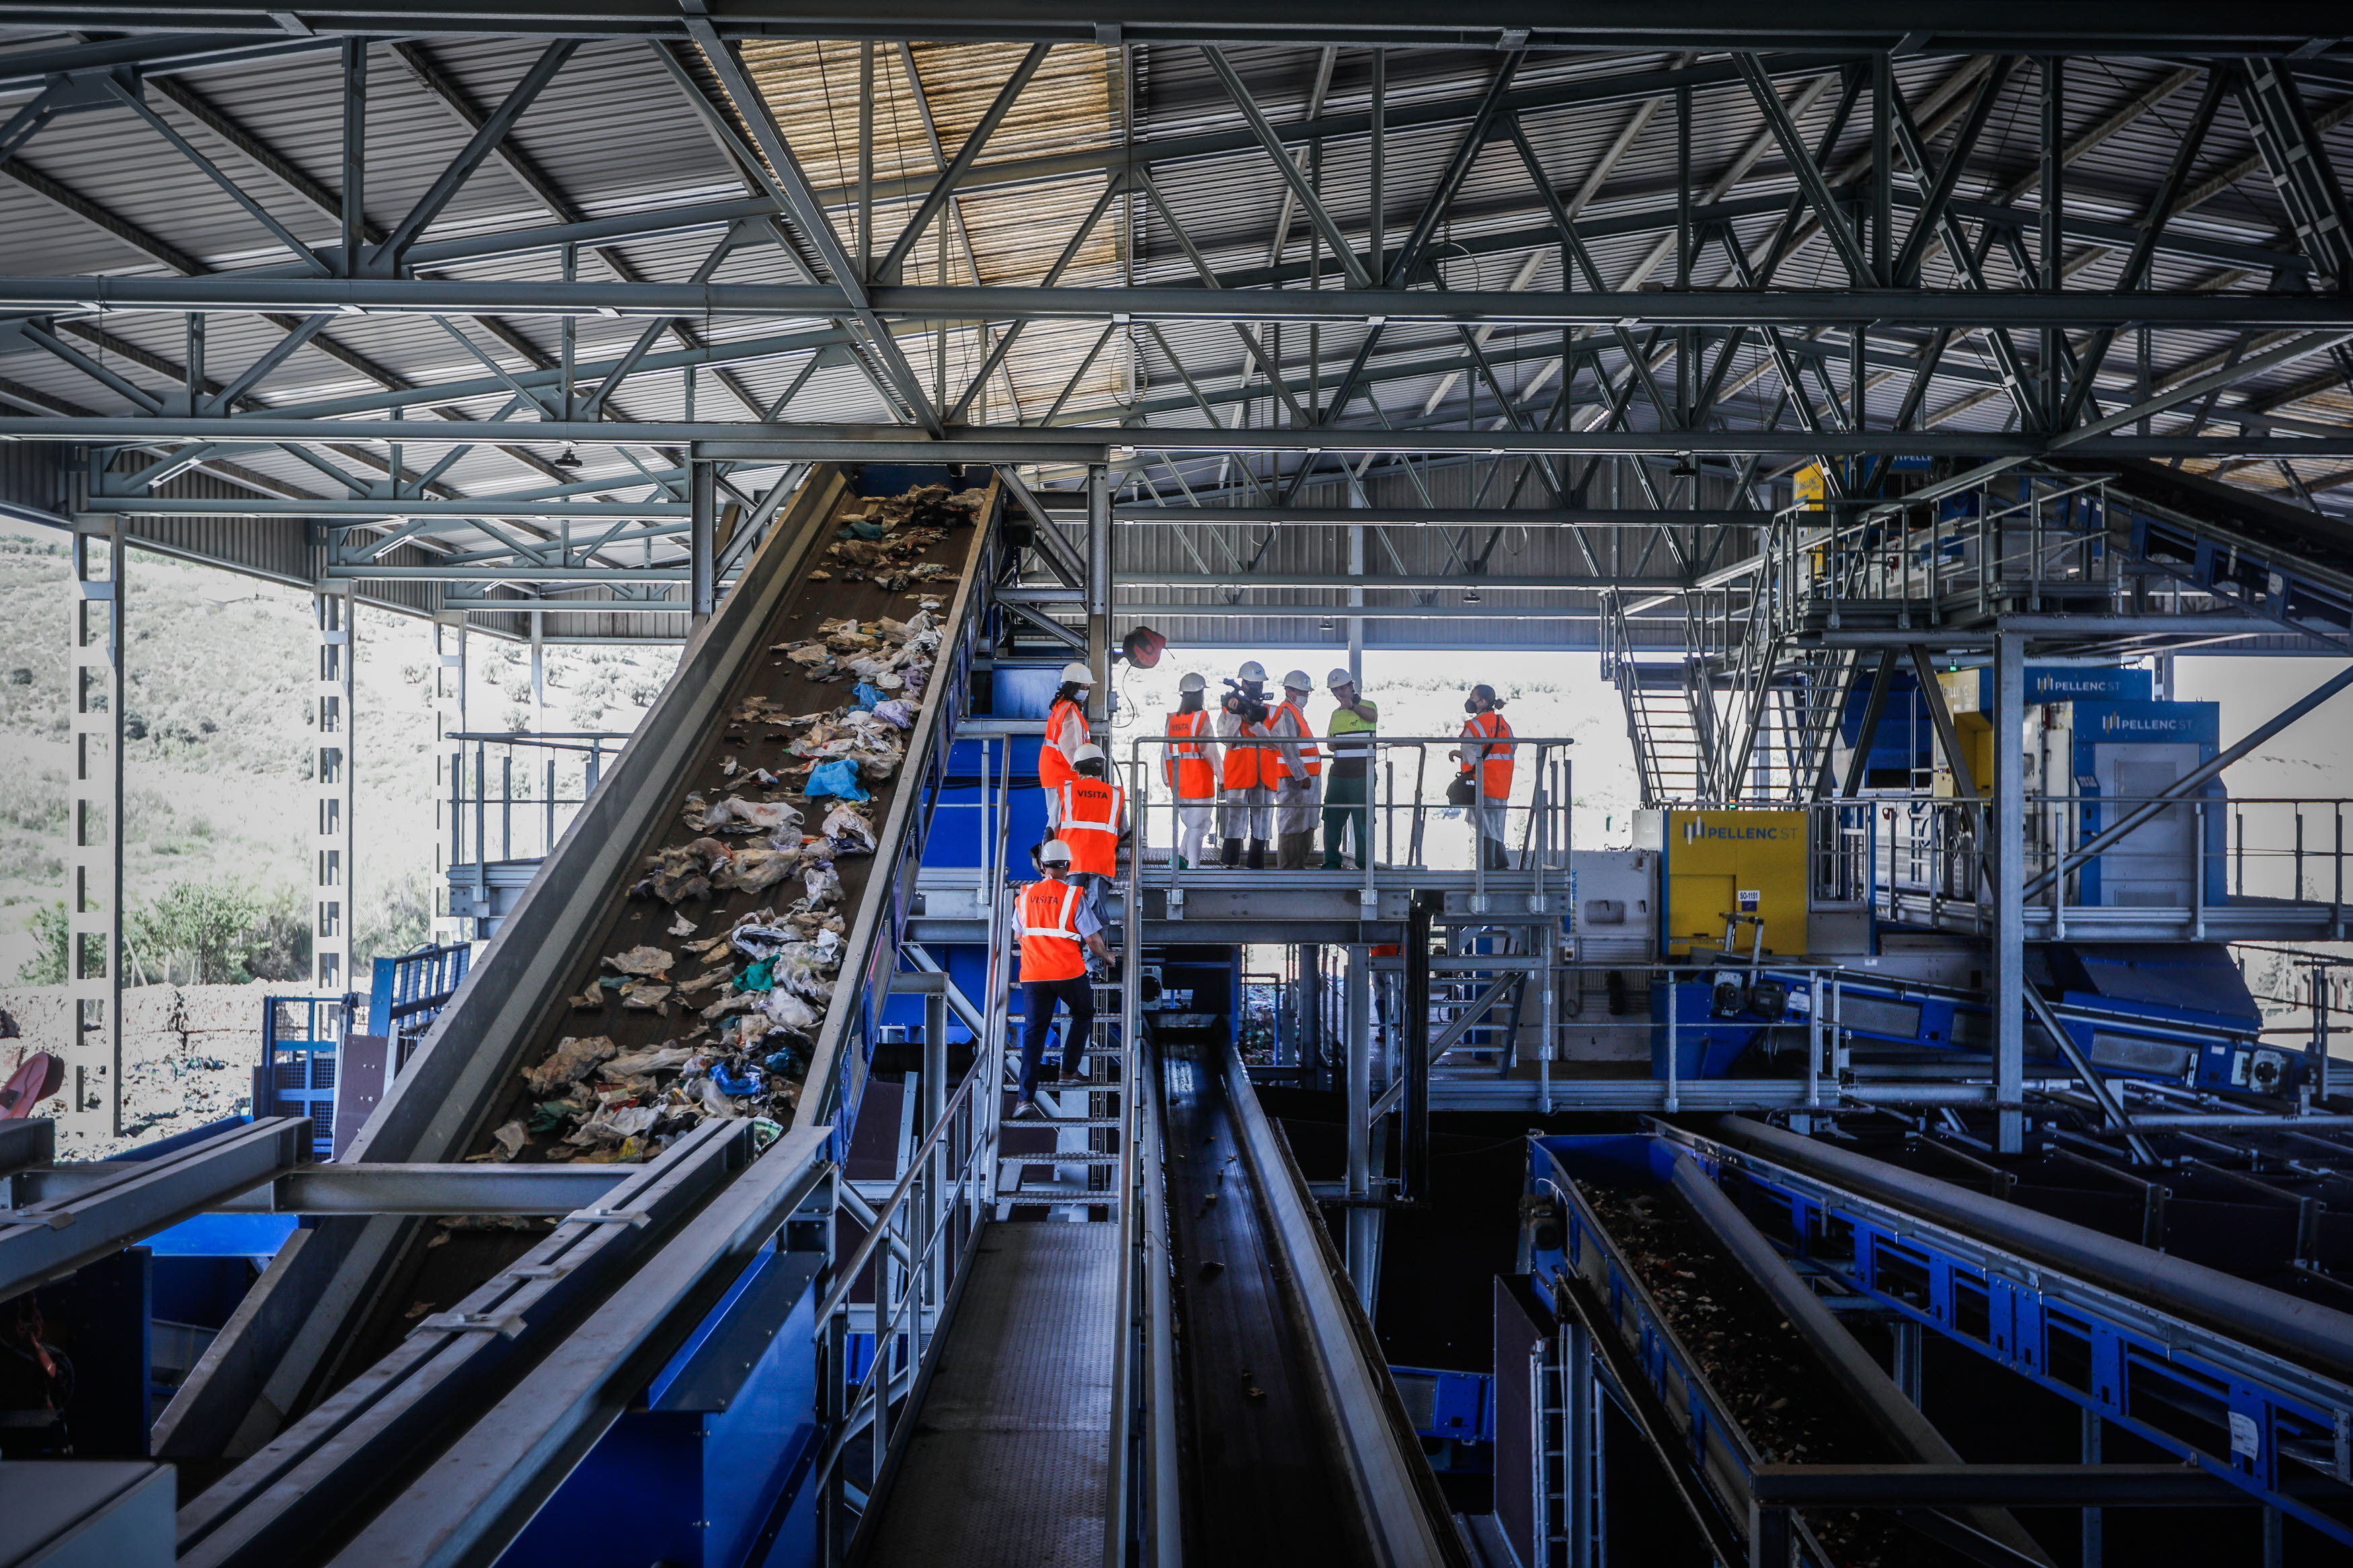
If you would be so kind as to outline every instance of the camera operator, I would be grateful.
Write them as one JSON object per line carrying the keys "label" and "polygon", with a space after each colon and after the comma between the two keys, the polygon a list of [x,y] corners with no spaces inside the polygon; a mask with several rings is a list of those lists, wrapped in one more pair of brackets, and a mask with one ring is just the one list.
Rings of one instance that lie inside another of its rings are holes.
{"label": "camera operator", "polygon": [[1222,843],[1221,864],[1229,868],[1243,864],[1243,845],[1248,840],[1248,868],[1262,870],[1272,826],[1272,784],[1277,776],[1271,748],[1249,742],[1268,737],[1272,708],[1267,700],[1265,669],[1251,660],[1241,665],[1236,678],[1227,679],[1216,728],[1223,751],[1219,823]]}

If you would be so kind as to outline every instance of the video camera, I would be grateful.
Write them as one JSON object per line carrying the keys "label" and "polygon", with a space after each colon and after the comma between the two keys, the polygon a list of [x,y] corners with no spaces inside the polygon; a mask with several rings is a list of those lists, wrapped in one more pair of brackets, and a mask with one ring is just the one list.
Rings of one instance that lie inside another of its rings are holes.
{"label": "video camera", "polygon": [[1250,724],[1264,725],[1271,716],[1272,709],[1263,697],[1251,697],[1243,682],[1234,678],[1223,678],[1223,684],[1227,689],[1220,700],[1221,710]]}

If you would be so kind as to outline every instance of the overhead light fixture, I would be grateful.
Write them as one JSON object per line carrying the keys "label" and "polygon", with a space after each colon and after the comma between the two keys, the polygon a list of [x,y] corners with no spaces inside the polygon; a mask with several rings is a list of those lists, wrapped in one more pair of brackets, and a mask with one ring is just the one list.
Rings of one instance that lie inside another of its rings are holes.
{"label": "overhead light fixture", "polygon": [[1676,459],[1670,472],[1672,478],[1696,478],[1699,474],[1699,469],[1694,455],[1688,451],[1676,453]]}
{"label": "overhead light fixture", "polygon": [[565,447],[551,460],[553,466],[568,470],[576,470],[583,467],[583,461],[573,444],[567,444]]}
{"label": "overhead light fixture", "polygon": [[1464,603],[1470,605],[1476,605],[1482,603],[1482,596],[1479,590],[1473,588],[1464,590]]}

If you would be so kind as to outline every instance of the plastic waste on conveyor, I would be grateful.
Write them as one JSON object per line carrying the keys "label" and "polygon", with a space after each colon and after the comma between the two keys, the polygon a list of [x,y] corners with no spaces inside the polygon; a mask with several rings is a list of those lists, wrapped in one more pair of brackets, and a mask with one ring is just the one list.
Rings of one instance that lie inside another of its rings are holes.
{"label": "plastic waste on conveyor", "polygon": [[[347,1155],[353,1161],[637,1163],[712,1131],[764,1146],[830,1087],[834,1055],[856,1001],[863,954],[881,932],[889,877],[869,877],[901,847],[929,754],[947,739],[935,715],[957,695],[965,628],[997,492],[920,491],[880,501],[856,495],[838,471],[813,471],[717,612],[685,648],[676,675]],[[158,1455],[191,1459],[242,1458],[522,1258],[562,1233],[554,1219],[330,1219],[299,1232],[156,1429]]]}

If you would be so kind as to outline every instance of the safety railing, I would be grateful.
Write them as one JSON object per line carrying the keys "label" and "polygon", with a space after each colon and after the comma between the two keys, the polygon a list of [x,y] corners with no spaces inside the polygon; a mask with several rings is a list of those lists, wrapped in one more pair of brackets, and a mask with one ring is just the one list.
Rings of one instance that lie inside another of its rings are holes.
{"label": "safety railing", "polygon": [[[1351,866],[1326,843],[1311,843],[1308,870],[1327,876],[1325,858],[1344,860],[1339,872],[1359,878],[1368,907],[1375,900],[1377,872],[1383,869],[1468,871],[1482,897],[1490,879],[1509,890],[1535,889],[1566,875],[1574,832],[1570,738],[1514,736],[1504,742],[1473,742],[1459,735],[1372,739],[1363,805],[1332,802],[1329,757],[1304,826],[1321,840],[1326,809],[1350,813]],[[1133,737],[1126,769],[1129,794],[1138,805],[1132,847],[1152,865],[1155,883],[1175,889],[1235,870],[1274,871],[1282,806],[1271,788],[1250,792],[1248,798],[1180,800],[1162,766],[1171,747],[1198,742],[1166,735]],[[1448,797],[1460,768],[1452,754],[1471,744],[1509,752],[1514,768],[1509,796],[1459,805]],[[1265,738],[1220,738],[1216,745],[1273,753],[1294,742]],[[1224,850],[1257,841],[1267,847],[1263,864],[1226,863]],[[1209,845],[1220,850],[1216,859],[1205,859]]]}
{"label": "safety railing", "polygon": [[253,1105],[256,1118],[280,1115],[310,1117],[313,1160],[332,1159],[335,1134],[335,1092],[343,1044],[351,1033],[358,997],[349,994],[339,996],[269,996],[264,999],[261,1063],[255,1070]]}
{"label": "safety railing", "polygon": [[[2067,917],[2090,910],[2161,909],[2189,911],[2195,919],[2225,903],[2250,914],[2267,909],[2321,916],[2333,932],[2344,927],[2348,890],[2348,829],[2353,800],[2333,797],[2222,797],[2218,792],[2184,798],[2089,794],[2029,795],[2025,801],[2024,876],[2030,918],[2050,920],[2063,936]],[[1883,915],[1964,913],[1976,908],[1987,888],[1980,842],[1989,831],[1991,801],[1919,795],[1881,795],[1812,806],[1815,899],[1873,905]],[[2146,805],[2157,814],[2113,844],[2086,856],[2083,847]]]}
{"label": "safety railing", "polygon": [[[1120,1002],[1120,1162],[1116,1178],[1121,1259],[1111,1409],[1113,1413],[1104,1539],[1104,1563],[1172,1568],[1184,1561],[1178,1493],[1174,1313],[1170,1282],[1172,1250],[1165,1189],[1161,1073],[1143,1031],[1141,988],[1135,982],[1140,952],[1142,854],[1129,855],[1124,880],[1128,921]],[[1136,845],[1144,841],[1145,793],[1131,789],[1127,797],[1129,832]]]}
{"label": "safety railing", "polygon": [[546,857],[630,737],[627,731],[467,732],[449,734],[448,816],[449,866],[479,866],[487,860],[534,860]]}
{"label": "safety railing", "polygon": [[[864,1227],[861,1241],[836,1268],[816,1314],[820,1416],[828,1438],[815,1471],[827,1521],[839,1520],[845,1506],[862,1514],[866,1500],[887,1483],[910,1405],[892,1415],[921,1378],[945,1307],[991,1210],[995,1132],[992,1110],[995,1063],[986,1053],[976,1053],[974,1062],[933,1119],[890,1194],[878,1205],[869,1205],[846,1181],[837,1180],[839,1211]],[[870,1447],[861,1487],[849,1479],[851,1449],[862,1436]],[[853,1382],[852,1339],[871,1333],[871,1352]],[[840,1542],[829,1540],[828,1561],[839,1561]],[[853,1301],[862,1283],[871,1288],[870,1301]],[[944,1040],[934,1055],[944,1060]]]}
{"label": "safety railing", "polygon": [[406,954],[374,959],[368,1013],[368,1033],[385,1037],[388,1066],[396,1073],[402,1068],[459,987],[470,963],[472,951],[470,943],[426,944]]}
{"label": "safety railing", "polygon": [[1930,501],[1877,503],[1860,512],[1851,508],[1793,507],[1778,514],[1762,547],[1754,576],[1756,611],[1778,631],[1840,601],[1988,614],[1997,606],[2044,609],[2048,599],[2087,609],[2086,597],[2117,600],[2126,589],[2118,555],[2109,548],[2106,478],[2017,468]]}

